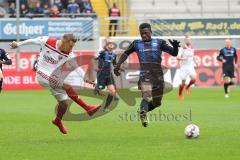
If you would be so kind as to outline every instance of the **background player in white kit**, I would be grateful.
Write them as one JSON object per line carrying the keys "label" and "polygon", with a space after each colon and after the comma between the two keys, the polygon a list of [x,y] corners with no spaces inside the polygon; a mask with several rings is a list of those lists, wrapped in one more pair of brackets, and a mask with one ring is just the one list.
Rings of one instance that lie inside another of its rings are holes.
{"label": "background player in white kit", "polygon": [[[194,55],[194,50],[192,46],[190,41],[190,37],[188,36],[186,36],[185,39],[185,44],[180,48],[177,59],[180,61],[180,71],[179,76],[180,74],[181,83],[179,87],[179,89],[178,98],[182,100],[184,99],[183,92],[184,87],[185,89],[187,94],[190,94],[190,90],[189,89],[191,85],[195,83],[196,79],[196,72],[194,66],[195,66]],[[188,76],[190,77],[190,81],[188,85],[186,85],[186,80],[188,77]]]}
{"label": "background player in white kit", "polygon": [[58,68],[64,67],[68,64],[73,62],[69,60],[74,57],[73,54],[72,49],[77,41],[76,37],[72,34],[64,34],[62,38],[59,40],[49,37],[39,37],[35,39],[29,39],[18,43],[14,41],[10,44],[11,48],[14,49],[20,46],[32,44],[38,44],[41,48],[40,53],[37,64],[37,79],[40,84],[44,87],[50,90],[52,94],[58,102],[57,117],[51,122],[56,125],[63,134],[67,134],[67,130],[64,126],[62,122],[62,118],[67,109],[69,105],[69,97],[84,109],[85,109],[90,116],[94,114],[99,108],[94,106],[88,105],[80,98],[72,87],[67,83],[62,80],[61,77],[63,73],[59,72],[55,73]]}

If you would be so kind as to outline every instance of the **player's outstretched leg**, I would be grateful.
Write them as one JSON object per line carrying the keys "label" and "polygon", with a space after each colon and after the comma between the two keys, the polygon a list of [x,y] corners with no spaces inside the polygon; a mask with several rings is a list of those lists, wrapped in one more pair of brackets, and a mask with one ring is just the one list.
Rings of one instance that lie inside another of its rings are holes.
{"label": "player's outstretched leg", "polygon": [[193,85],[196,81],[196,79],[195,78],[191,78],[190,82],[189,83],[185,88],[187,94],[190,95],[190,89],[191,85]]}
{"label": "player's outstretched leg", "polygon": [[148,112],[149,112],[155,109],[156,108],[161,106],[162,96],[163,98],[163,93],[164,89],[163,88],[163,84],[159,84],[158,87],[156,87],[152,88],[152,99],[153,100],[149,101],[148,108]]}
{"label": "player's outstretched leg", "polygon": [[108,107],[109,107],[113,99],[114,100],[119,100],[119,97],[118,96],[114,85],[108,85],[107,87],[109,92],[108,96],[106,100],[106,105],[105,103],[104,110],[105,112],[109,112],[110,111]]}
{"label": "player's outstretched leg", "polygon": [[142,93],[142,100],[140,105],[140,109],[139,116],[143,127],[147,127],[149,122],[148,123],[147,113],[149,109],[149,103],[151,98],[152,100],[152,84],[148,82],[139,82]]}
{"label": "player's outstretched leg", "polygon": [[183,90],[185,86],[185,81],[182,81],[182,85],[181,83],[179,86],[178,98],[181,100],[185,99],[184,98],[183,93]]}
{"label": "player's outstretched leg", "polygon": [[75,91],[70,85],[64,84],[64,88],[69,97],[75,102],[79,105],[85,110],[86,110],[89,116],[91,116],[96,112],[98,111],[101,106],[97,106],[96,108],[96,106],[88,105],[79,97]]}
{"label": "player's outstretched leg", "polygon": [[143,127],[147,127],[148,125],[148,121],[147,114],[149,102],[147,100],[143,99],[142,99],[140,107],[140,111],[139,114],[141,122]]}
{"label": "player's outstretched leg", "polygon": [[67,128],[65,128],[63,123],[62,120],[63,116],[67,110],[68,106],[68,104],[67,100],[63,101],[62,101],[58,103],[57,108],[57,114],[54,120],[52,120],[52,123],[58,127],[60,131],[64,134],[67,134]]}

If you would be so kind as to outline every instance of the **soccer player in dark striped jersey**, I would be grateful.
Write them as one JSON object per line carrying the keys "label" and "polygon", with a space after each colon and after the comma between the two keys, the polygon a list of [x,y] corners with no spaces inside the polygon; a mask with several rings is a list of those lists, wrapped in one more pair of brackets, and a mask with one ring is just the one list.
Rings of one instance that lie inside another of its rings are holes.
{"label": "soccer player in dark striped jersey", "polygon": [[101,90],[105,89],[106,86],[108,88],[109,94],[107,98],[106,103],[104,107],[104,111],[106,112],[110,111],[109,108],[108,108],[113,99],[116,100],[120,99],[118,98],[116,90],[114,80],[112,73],[112,65],[116,65],[116,59],[117,55],[114,53],[113,48],[114,47],[112,43],[111,39],[107,38],[105,43],[106,43],[103,49],[99,52],[97,52],[94,56],[94,58],[97,62],[98,60],[98,66],[95,65],[95,71],[97,71],[97,84],[95,88],[95,92],[99,94],[101,94]]}
{"label": "soccer player in dark striped jersey", "polygon": [[222,62],[222,68],[223,76],[224,86],[225,98],[229,98],[229,94],[228,96],[229,90],[229,86],[233,85],[234,84],[233,80],[235,77],[234,75],[235,67],[237,67],[237,55],[236,50],[233,46],[232,48],[232,43],[230,39],[226,39],[228,40],[225,40],[225,47],[220,50],[220,54],[217,56],[217,60]]}
{"label": "soccer player in dark striped jersey", "polygon": [[165,40],[161,39],[156,39],[152,38],[152,34],[151,25],[147,23],[142,23],[139,27],[140,34],[141,36],[141,40],[135,40],[131,43],[129,47],[121,56],[115,68],[114,67],[114,72],[118,77],[120,74],[120,67],[123,62],[127,59],[129,55],[135,52],[137,53],[140,65],[140,71],[139,88],[142,92],[142,100],[140,106],[140,118],[143,126],[146,127],[148,126],[147,112],[151,111],[157,107],[161,106],[162,97],[164,89],[164,84],[163,70],[161,66],[162,58],[162,52],[166,52],[173,56],[177,56],[178,54],[179,41],[175,40],[169,40],[172,46],[168,45]]}
{"label": "soccer player in dark striped jersey", "polygon": [[3,75],[2,66],[3,64],[7,65],[11,65],[12,63],[11,59],[9,58],[7,53],[4,49],[0,49],[0,94],[2,90],[3,80]]}

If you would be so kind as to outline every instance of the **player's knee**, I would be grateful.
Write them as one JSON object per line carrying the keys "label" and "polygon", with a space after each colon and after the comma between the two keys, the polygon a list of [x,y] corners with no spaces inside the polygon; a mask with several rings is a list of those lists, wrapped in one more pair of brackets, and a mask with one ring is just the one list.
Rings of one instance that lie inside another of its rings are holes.
{"label": "player's knee", "polygon": [[187,81],[183,80],[181,85],[184,87],[186,82]]}
{"label": "player's knee", "polygon": [[63,84],[63,89],[66,90],[70,89],[71,87],[72,86],[66,83]]}
{"label": "player's knee", "polygon": [[152,98],[151,94],[150,94],[146,92],[147,93],[143,93],[143,99],[147,101],[148,102],[149,102],[153,99]]}
{"label": "player's knee", "polygon": [[108,89],[110,93],[112,96],[116,96],[117,93],[115,87],[113,86],[108,86]]}
{"label": "player's knee", "polygon": [[115,90],[114,91],[110,91],[110,93],[112,96],[116,96],[116,94],[117,94]]}
{"label": "player's knee", "polygon": [[69,104],[67,100],[62,100],[64,101],[60,101],[59,104],[60,106],[65,108],[68,107]]}
{"label": "player's knee", "polygon": [[194,84],[196,82],[196,78],[192,78],[191,80]]}
{"label": "player's knee", "polygon": [[151,97],[146,95],[144,95],[143,98],[145,101],[150,102],[151,101]]}
{"label": "player's knee", "polygon": [[229,77],[224,77],[224,83],[230,83],[231,82],[231,78]]}

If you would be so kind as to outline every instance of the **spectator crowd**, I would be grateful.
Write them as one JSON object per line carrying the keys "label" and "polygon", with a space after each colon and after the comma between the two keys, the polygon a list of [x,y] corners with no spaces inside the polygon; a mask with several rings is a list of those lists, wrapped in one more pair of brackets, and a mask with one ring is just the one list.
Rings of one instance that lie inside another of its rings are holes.
{"label": "spectator crowd", "polygon": [[[90,0],[20,0],[20,17],[51,17],[55,18],[60,17],[74,17],[81,16],[86,15],[84,16],[93,15],[90,13],[94,13]],[[16,15],[16,7],[15,0],[0,0],[0,17],[15,17]]]}

